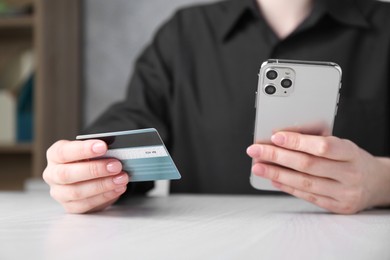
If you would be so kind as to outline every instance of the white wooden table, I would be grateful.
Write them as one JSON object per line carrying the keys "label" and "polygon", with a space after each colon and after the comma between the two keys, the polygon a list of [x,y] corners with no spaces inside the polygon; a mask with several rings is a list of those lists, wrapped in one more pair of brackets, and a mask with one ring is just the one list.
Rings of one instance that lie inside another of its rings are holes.
{"label": "white wooden table", "polygon": [[174,195],[163,197],[136,199],[124,205],[116,206],[101,213],[85,215],[73,215],[64,213],[63,209],[44,192],[35,192],[25,193],[0,193],[0,259],[191,259],[344,259],[390,259],[390,210],[373,210],[350,216],[330,214],[301,200],[289,197],[241,196]]}

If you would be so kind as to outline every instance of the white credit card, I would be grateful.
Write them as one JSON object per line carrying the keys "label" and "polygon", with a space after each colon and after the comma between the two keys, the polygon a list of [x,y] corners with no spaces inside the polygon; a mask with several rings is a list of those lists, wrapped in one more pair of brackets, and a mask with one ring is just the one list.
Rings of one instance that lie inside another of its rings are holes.
{"label": "white credit card", "polygon": [[107,143],[108,149],[107,153],[102,157],[107,158],[115,158],[121,161],[123,168],[130,176],[130,182],[144,181],[163,180],[180,179],[181,176],[156,129],[152,128],[144,129],[124,131],[82,135],[76,137],[77,140],[99,139]]}

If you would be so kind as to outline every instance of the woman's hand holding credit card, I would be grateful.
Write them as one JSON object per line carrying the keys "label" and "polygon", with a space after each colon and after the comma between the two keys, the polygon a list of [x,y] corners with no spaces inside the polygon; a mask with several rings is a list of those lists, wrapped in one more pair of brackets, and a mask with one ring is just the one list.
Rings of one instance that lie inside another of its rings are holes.
{"label": "woman's hand holding credit card", "polygon": [[47,154],[48,164],[43,174],[44,180],[49,184],[51,196],[61,204],[68,213],[84,213],[102,210],[116,201],[126,190],[129,181],[141,181],[163,179],[179,179],[180,176],[160,137],[155,129],[137,130],[78,136],[76,141],[70,141],[62,140],[55,143],[48,149]]}
{"label": "woman's hand holding credit card", "polygon": [[106,158],[114,158],[118,159],[122,162],[123,168],[131,177],[131,181],[135,182],[140,181],[166,180],[175,179],[180,179],[180,175],[176,167],[163,142],[156,129],[148,128],[149,129],[144,129],[107,133],[77,136],[77,140],[99,139],[105,142],[109,149],[104,156]]}

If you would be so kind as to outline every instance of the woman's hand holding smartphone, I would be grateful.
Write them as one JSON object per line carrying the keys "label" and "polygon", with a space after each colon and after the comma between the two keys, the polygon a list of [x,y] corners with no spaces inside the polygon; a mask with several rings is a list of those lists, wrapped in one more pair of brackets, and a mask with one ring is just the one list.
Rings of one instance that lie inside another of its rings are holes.
{"label": "woman's hand holding smartphone", "polygon": [[[337,64],[328,62],[317,62],[282,60],[268,60],[262,64],[259,75],[256,103],[256,113],[254,135],[254,143],[271,143],[271,136],[278,131],[291,131],[306,134],[327,136],[331,134],[339,97],[339,91],[341,84],[341,69]],[[270,182],[251,173],[250,181],[252,186],[257,189],[268,190],[276,190]]]}
{"label": "woman's hand holding smartphone", "polygon": [[[335,213],[352,214],[373,206],[379,206],[390,205],[390,173],[390,159],[375,157],[360,148],[350,141],[331,136],[334,115],[337,108],[338,97],[341,75],[341,70],[337,65],[330,63],[316,63],[285,61],[269,61],[263,65],[260,74],[257,102],[256,123],[254,137],[254,144],[248,148],[247,152],[253,159],[251,178],[251,185],[258,189],[267,189],[280,190],[310,202]],[[287,78],[291,80],[290,89],[285,90],[282,81]],[[271,71],[282,72],[283,76],[277,76]]]}

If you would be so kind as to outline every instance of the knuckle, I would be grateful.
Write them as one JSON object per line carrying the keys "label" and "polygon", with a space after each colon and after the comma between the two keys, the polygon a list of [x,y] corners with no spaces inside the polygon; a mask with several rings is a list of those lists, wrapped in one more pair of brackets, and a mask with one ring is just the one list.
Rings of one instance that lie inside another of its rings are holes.
{"label": "knuckle", "polygon": [[52,154],[53,154],[55,159],[54,160],[58,162],[64,162],[66,161],[66,157],[65,142],[64,140],[60,140],[62,141],[58,141],[54,147],[53,145],[53,150]]}
{"label": "knuckle", "polygon": [[340,208],[338,212],[342,214],[346,214],[348,215],[357,213],[359,211],[357,206],[353,204],[342,203],[344,204],[340,205]]}
{"label": "knuckle", "polygon": [[359,150],[357,149],[358,147],[355,143],[348,139],[343,139],[343,140],[346,144],[347,145],[350,147],[350,150]]}
{"label": "knuckle", "polygon": [[305,201],[306,200],[309,202],[314,204],[317,203],[318,199],[315,195],[311,194],[307,194],[305,197]]}
{"label": "knuckle", "polygon": [[98,165],[97,162],[90,162],[89,165],[89,172],[92,178],[94,179],[99,178],[101,174],[100,175],[100,170]]}
{"label": "knuckle", "polygon": [[58,159],[58,151],[59,147],[62,147],[64,143],[64,140],[60,140],[56,142],[49,147],[46,152],[46,157],[48,162],[55,161],[59,160]]}
{"label": "knuckle", "polygon": [[299,197],[297,196],[298,194],[297,193],[297,189],[293,187],[288,187],[288,193],[292,195],[293,196]]}
{"label": "knuckle", "polygon": [[331,149],[331,145],[330,140],[329,138],[324,138],[319,141],[318,144],[318,150],[317,152],[319,156],[323,156],[328,155]]}
{"label": "knuckle", "polygon": [[279,167],[275,167],[270,165],[266,165],[264,168],[265,173],[265,177],[271,180],[279,182],[279,181],[281,177],[281,169],[280,171]]}
{"label": "knuckle", "polygon": [[275,181],[279,181],[280,180],[280,176],[281,174],[279,169],[273,169],[271,175],[271,179]]}
{"label": "knuckle", "polygon": [[315,163],[315,161],[314,157],[310,156],[303,156],[301,160],[298,164],[298,169],[302,171],[307,172],[312,168]]}
{"label": "knuckle", "polygon": [[53,147],[53,145],[49,147],[46,151],[46,157],[48,164],[52,161]]}
{"label": "knuckle", "polygon": [[59,201],[58,197],[57,193],[58,194],[55,188],[50,188],[50,196],[54,199],[58,201]]}
{"label": "knuckle", "polygon": [[42,178],[46,183],[50,183],[51,181],[51,173],[50,175],[51,170],[49,166],[47,166],[43,172],[42,174]]}
{"label": "knuckle", "polygon": [[269,147],[266,150],[265,148],[265,152],[267,156],[267,158],[271,161],[275,162],[277,161],[279,156],[278,153],[277,149],[276,149]]}
{"label": "knuckle", "polygon": [[356,165],[349,165],[349,166],[344,172],[348,179],[349,185],[359,185],[364,182],[363,178],[364,179],[363,175],[364,175]]}
{"label": "knuckle", "polygon": [[92,154],[91,153],[91,142],[87,142],[83,141],[82,140],[80,148],[78,152],[79,152],[79,156],[83,158],[90,158]]}
{"label": "knuckle", "polygon": [[323,200],[318,200],[316,204],[321,207],[329,211],[334,212],[336,211],[336,208],[333,202],[329,200],[325,200],[327,199]]}
{"label": "knuckle", "polygon": [[360,156],[360,150],[358,146],[353,142],[352,141],[347,139],[343,139],[343,140],[345,143],[346,147],[349,147],[349,154],[351,155],[351,159],[352,158]]}
{"label": "knuckle", "polygon": [[97,182],[95,187],[96,191],[96,194],[102,194],[106,192],[106,191],[110,189],[109,185],[109,181],[105,180],[102,180]]}
{"label": "knuckle", "polygon": [[359,212],[363,199],[363,191],[359,189],[360,190],[349,190],[345,191],[344,196],[344,197],[341,202],[339,208],[339,212],[343,214],[354,214],[358,212]]}
{"label": "knuckle", "polygon": [[313,180],[310,179],[306,177],[302,177],[304,178],[301,181],[301,185],[300,185],[303,190],[306,191],[311,191],[313,187]]}
{"label": "knuckle", "polygon": [[70,179],[69,172],[67,167],[63,165],[58,165],[55,167],[54,174],[55,178],[57,183],[61,184],[65,184],[69,183]]}
{"label": "knuckle", "polygon": [[290,145],[293,150],[299,150],[301,146],[301,141],[298,135],[294,135],[294,136],[289,137],[289,141]]}
{"label": "knuckle", "polygon": [[67,192],[67,198],[68,196],[69,200],[73,201],[74,200],[80,200],[84,198],[83,193],[81,190],[76,188],[77,187],[69,186],[67,189],[66,194]]}
{"label": "knuckle", "polygon": [[347,192],[346,197],[346,201],[351,204],[358,204],[363,200],[363,196],[364,192],[360,189],[355,189],[355,190]]}
{"label": "knuckle", "polygon": [[102,195],[105,201],[106,202],[113,199],[114,198],[118,196],[118,195],[113,192],[109,191],[111,192],[106,192],[102,194],[104,195]]}
{"label": "knuckle", "polygon": [[55,200],[60,203],[64,202],[65,200],[63,196],[63,191],[62,193],[61,188],[57,187],[51,187],[50,190],[50,196]]}

